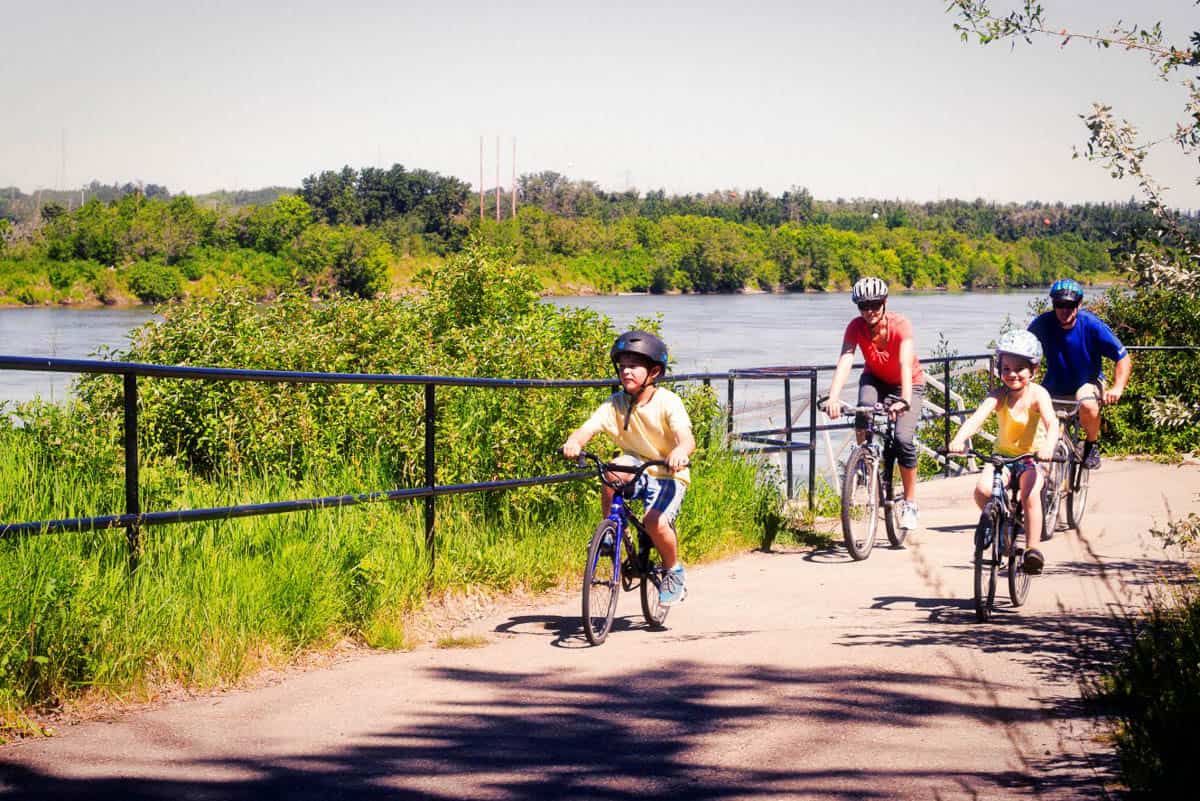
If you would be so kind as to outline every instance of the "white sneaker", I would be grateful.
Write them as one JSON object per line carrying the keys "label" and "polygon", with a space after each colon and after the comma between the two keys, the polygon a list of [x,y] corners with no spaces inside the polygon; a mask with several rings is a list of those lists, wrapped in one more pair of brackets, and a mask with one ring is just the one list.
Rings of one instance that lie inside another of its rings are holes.
{"label": "white sneaker", "polygon": [[917,504],[903,499],[901,502],[900,527],[905,530],[915,530],[918,526],[918,508]]}

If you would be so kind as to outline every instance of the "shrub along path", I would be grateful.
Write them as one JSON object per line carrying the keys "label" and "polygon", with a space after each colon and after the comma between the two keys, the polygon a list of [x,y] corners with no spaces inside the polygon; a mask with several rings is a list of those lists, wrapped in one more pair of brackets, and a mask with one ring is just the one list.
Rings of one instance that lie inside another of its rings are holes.
{"label": "shrub along path", "polygon": [[922,484],[922,524],[907,550],[878,549],[864,563],[851,563],[842,550],[757,553],[690,570],[690,599],[671,614],[667,631],[646,631],[633,594],[621,598],[619,626],[602,648],[587,648],[577,621],[577,601],[545,603],[489,620],[477,627],[493,641],[485,647],[372,654],[285,679],[274,686],[198,699],[68,728],[52,739],[28,740],[0,748],[0,797],[73,799],[284,798],[629,798],[674,795],[683,798],[817,797],[824,798],[1072,798],[1099,795],[1113,771],[1076,681],[1124,636],[1121,615],[1138,605],[1158,575],[1180,569],[1148,533],[1152,525],[1199,508],[1200,469],[1110,459],[1095,476],[1083,532],[1061,532],[1046,548],[1048,566],[1025,607],[1012,611],[1004,601],[992,624],[976,624],[971,601],[971,534],[975,517],[967,478]]}

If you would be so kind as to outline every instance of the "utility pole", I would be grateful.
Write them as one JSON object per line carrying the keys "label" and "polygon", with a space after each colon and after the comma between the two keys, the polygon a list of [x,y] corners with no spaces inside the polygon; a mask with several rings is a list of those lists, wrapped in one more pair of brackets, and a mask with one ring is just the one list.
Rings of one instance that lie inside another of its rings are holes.
{"label": "utility pole", "polygon": [[500,161],[500,136],[497,136],[496,141],[496,220],[498,223],[501,219],[501,194]]}
{"label": "utility pole", "polygon": [[480,135],[479,154],[479,210],[480,222],[482,223],[484,219],[484,138]]}
{"label": "utility pole", "polygon": [[511,189],[511,215],[515,220],[516,214],[516,181],[515,176],[516,172],[515,168],[516,156],[516,139],[514,135],[512,142]]}

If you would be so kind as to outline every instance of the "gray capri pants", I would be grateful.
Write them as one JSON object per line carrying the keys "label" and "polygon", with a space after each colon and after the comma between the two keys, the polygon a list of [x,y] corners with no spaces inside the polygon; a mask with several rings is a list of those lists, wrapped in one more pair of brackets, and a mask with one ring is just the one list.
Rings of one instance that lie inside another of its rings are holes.
{"label": "gray capri pants", "polygon": [[[897,461],[901,467],[914,468],[918,465],[918,452],[914,441],[916,428],[920,419],[924,390],[924,384],[913,384],[910,408],[901,414],[896,420]],[[858,405],[872,405],[890,394],[900,396],[902,387],[884,382],[864,370],[860,379]],[[856,413],[855,424],[856,429],[865,430],[869,427],[868,416]]]}

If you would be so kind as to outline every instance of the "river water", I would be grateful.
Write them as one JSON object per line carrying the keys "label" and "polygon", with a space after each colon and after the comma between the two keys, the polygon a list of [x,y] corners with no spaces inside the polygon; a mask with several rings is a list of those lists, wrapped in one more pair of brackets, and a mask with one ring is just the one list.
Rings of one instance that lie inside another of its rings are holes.
{"label": "river water", "polygon": [[[856,313],[847,293],[787,294],[568,297],[547,299],[548,304],[586,306],[610,317],[619,328],[631,325],[639,318],[661,316],[663,333],[675,360],[674,369],[680,372],[721,371],[733,368],[782,365],[826,364],[835,361],[845,324]],[[0,310],[0,354],[38,357],[89,358],[103,348],[124,349],[134,328],[156,318],[151,307],[112,309],[79,309],[45,308]],[[888,306],[913,320],[919,355],[931,355],[942,335],[961,354],[983,352],[1008,319],[1021,324],[1028,319],[1030,302],[1043,293],[1039,290],[992,293],[906,293],[895,296]],[[0,402],[29,400],[36,396],[58,401],[67,396],[71,375],[0,371]]]}

